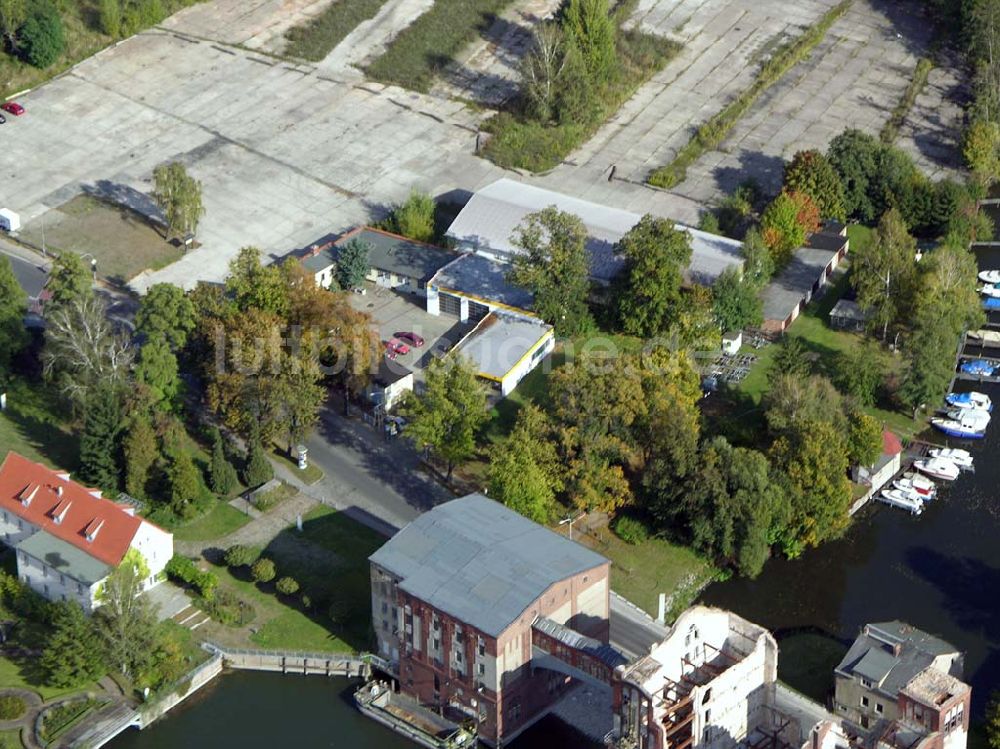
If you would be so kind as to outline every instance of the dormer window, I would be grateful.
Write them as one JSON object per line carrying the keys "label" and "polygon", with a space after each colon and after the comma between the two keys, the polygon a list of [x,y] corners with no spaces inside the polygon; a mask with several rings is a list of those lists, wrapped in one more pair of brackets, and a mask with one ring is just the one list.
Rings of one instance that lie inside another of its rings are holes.
{"label": "dormer window", "polygon": [[59,502],[50,512],[49,515],[56,524],[61,524],[66,515],[66,514],[72,503],[71,501],[64,501]]}
{"label": "dormer window", "polygon": [[38,486],[28,485],[19,495],[19,499],[23,507],[29,507],[32,501],[36,495],[38,490]]}
{"label": "dormer window", "polygon": [[104,521],[95,519],[85,528],[85,536],[88,542],[94,542],[104,523]]}

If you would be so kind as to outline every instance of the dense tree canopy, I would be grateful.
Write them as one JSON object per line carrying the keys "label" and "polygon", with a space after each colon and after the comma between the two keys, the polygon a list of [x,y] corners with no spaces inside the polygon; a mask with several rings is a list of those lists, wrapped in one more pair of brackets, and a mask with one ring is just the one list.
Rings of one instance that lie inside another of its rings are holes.
{"label": "dense tree canopy", "polygon": [[557,508],[556,496],[564,487],[557,451],[551,435],[551,425],[545,413],[530,402],[519,411],[515,425],[506,441],[494,450],[490,466],[490,495],[521,514],[537,522],[545,524],[552,520]]}
{"label": "dense tree canopy", "polygon": [[352,290],[361,286],[369,270],[369,255],[372,247],[370,243],[354,237],[341,247],[337,257],[336,270],[336,279],[341,289]]}
{"label": "dense tree canopy", "polygon": [[816,205],[822,218],[843,220],[846,218],[844,188],[839,176],[825,156],[817,150],[798,151],[785,167],[784,190],[790,192],[798,192],[809,196]]}
{"label": "dense tree canopy", "polygon": [[163,337],[174,351],[183,348],[189,335],[196,327],[196,312],[192,302],[180,287],[168,283],[161,283],[151,286],[141,301],[135,317],[136,332],[148,339],[158,335]]}
{"label": "dense tree canopy", "polygon": [[761,229],[764,242],[771,251],[775,266],[780,267],[787,263],[796,249],[803,246],[808,235],[816,230],[819,224],[819,210],[811,198],[804,193],[782,191],[766,209],[761,218]]}
{"label": "dense tree canopy", "polygon": [[746,328],[759,326],[763,320],[762,311],[762,302],[758,295],[758,289],[735,268],[727,268],[716,280],[712,287],[713,301],[713,309],[717,323],[722,331],[739,331]]}
{"label": "dense tree canopy", "polygon": [[24,317],[27,311],[27,297],[14,275],[11,263],[5,256],[0,255],[0,389],[2,389],[10,369],[13,358],[27,343],[28,339],[24,323]]}
{"label": "dense tree canopy", "polygon": [[857,293],[858,304],[868,315],[869,323],[885,341],[889,328],[909,316],[917,279],[916,242],[909,234],[902,216],[894,207],[884,214],[871,241],[852,252],[851,282]]}

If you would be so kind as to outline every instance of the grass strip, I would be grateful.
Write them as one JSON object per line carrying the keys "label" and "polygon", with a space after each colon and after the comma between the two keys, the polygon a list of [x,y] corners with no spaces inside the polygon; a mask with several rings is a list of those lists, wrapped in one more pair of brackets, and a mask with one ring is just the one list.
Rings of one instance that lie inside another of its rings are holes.
{"label": "grass strip", "polygon": [[319,61],[326,57],[339,43],[361,23],[374,18],[388,0],[337,0],[316,17],[290,29],[285,35],[288,43],[284,51],[287,55],[311,61]]}
{"label": "grass strip", "polygon": [[398,34],[382,55],[366,68],[367,74],[373,79],[421,92],[428,92],[436,75],[449,65],[457,53],[480,33],[486,30],[511,0],[436,0],[431,8]]}
{"label": "grass strip", "polygon": [[893,110],[889,118],[882,128],[879,135],[882,142],[887,145],[891,145],[896,140],[899,131],[919,95],[927,84],[929,74],[934,67],[932,59],[927,58],[920,58],[917,63],[910,82],[905,92]]}
{"label": "grass strip", "polygon": [[738,121],[764,92],[777,82],[792,68],[808,56],[824,37],[829,29],[851,6],[853,0],[842,0],[799,36],[778,48],[772,56],[761,68],[751,86],[726,107],[698,128],[694,136],[678,153],[672,162],[655,170],[647,181],[656,187],[671,188],[683,181],[686,175],[686,169],[708,150],[719,145]]}

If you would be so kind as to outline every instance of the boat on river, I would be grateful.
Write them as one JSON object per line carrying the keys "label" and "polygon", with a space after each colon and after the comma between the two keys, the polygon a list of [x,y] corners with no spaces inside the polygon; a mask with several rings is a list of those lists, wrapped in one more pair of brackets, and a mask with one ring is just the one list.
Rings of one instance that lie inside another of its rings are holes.
{"label": "boat on river", "polygon": [[988,297],[983,300],[982,305],[983,309],[989,311],[995,311],[1000,310],[1000,298],[996,297]]}
{"label": "boat on river", "polygon": [[882,490],[879,497],[880,501],[895,507],[905,509],[915,515],[923,513],[924,505],[923,501],[908,494],[898,489],[891,489],[889,490]]}
{"label": "boat on river", "polygon": [[978,289],[979,293],[990,298],[1000,298],[1000,285],[990,284],[986,284]]}
{"label": "boat on river", "polygon": [[979,272],[978,277],[980,280],[987,284],[1000,284],[1000,270],[996,269],[992,269]]}
{"label": "boat on river", "polygon": [[958,448],[932,448],[928,453],[933,457],[948,460],[956,465],[959,469],[972,471],[974,468],[972,455],[966,450]]}
{"label": "boat on river", "polygon": [[963,409],[955,408],[944,412],[944,415],[949,419],[957,421],[964,426],[972,429],[985,431],[991,420],[991,414],[987,411],[973,408],[969,409]]}
{"label": "boat on river", "polygon": [[950,461],[940,458],[931,457],[926,459],[921,459],[914,462],[914,467],[921,472],[928,476],[942,480],[949,481],[954,481],[959,475],[959,469],[955,464]]}
{"label": "boat on river", "polygon": [[949,393],[945,398],[946,403],[950,406],[961,409],[976,409],[991,412],[993,409],[993,405],[989,396],[983,393],[972,391],[974,392],[956,393]]}
{"label": "boat on river", "polygon": [[893,481],[893,487],[907,493],[913,493],[917,495],[924,501],[930,501],[936,497],[937,489],[936,485],[928,478],[918,473],[909,473]]}
{"label": "boat on river", "polygon": [[930,419],[932,426],[948,436],[963,439],[982,439],[985,435],[985,427],[975,427],[964,424],[960,421],[955,419],[939,417],[934,417]]}
{"label": "boat on river", "polygon": [[996,370],[996,366],[989,361],[984,359],[975,359],[965,361],[960,364],[959,369],[962,373],[978,376],[992,376]]}

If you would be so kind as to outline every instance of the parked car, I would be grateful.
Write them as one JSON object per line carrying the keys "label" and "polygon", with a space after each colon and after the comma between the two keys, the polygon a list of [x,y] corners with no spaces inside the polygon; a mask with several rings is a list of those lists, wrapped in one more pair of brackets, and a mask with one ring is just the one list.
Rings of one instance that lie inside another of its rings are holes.
{"label": "parked car", "polygon": [[[394,354],[405,355],[411,351],[409,347],[394,337],[387,341],[385,344],[387,352],[390,352]],[[389,358],[395,358],[394,356]]]}
{"label": "parked car", "polygon": [[9,113],[15,116],[19,116],[24,114],[25,110],[23,106],[13,101],[7,101],[0,105],[0,109]]}
{"label": "parked car", "polygon": [[425,342],[423,337],[413,332],[407,331],[394,333],[396,338],[406,342],[415,347],[419,347],[423,346]]}
{"label": "parked car", "polygon": [[4,124],[6,123],[6,119],[1,113],[0,115],[0,124]]}

